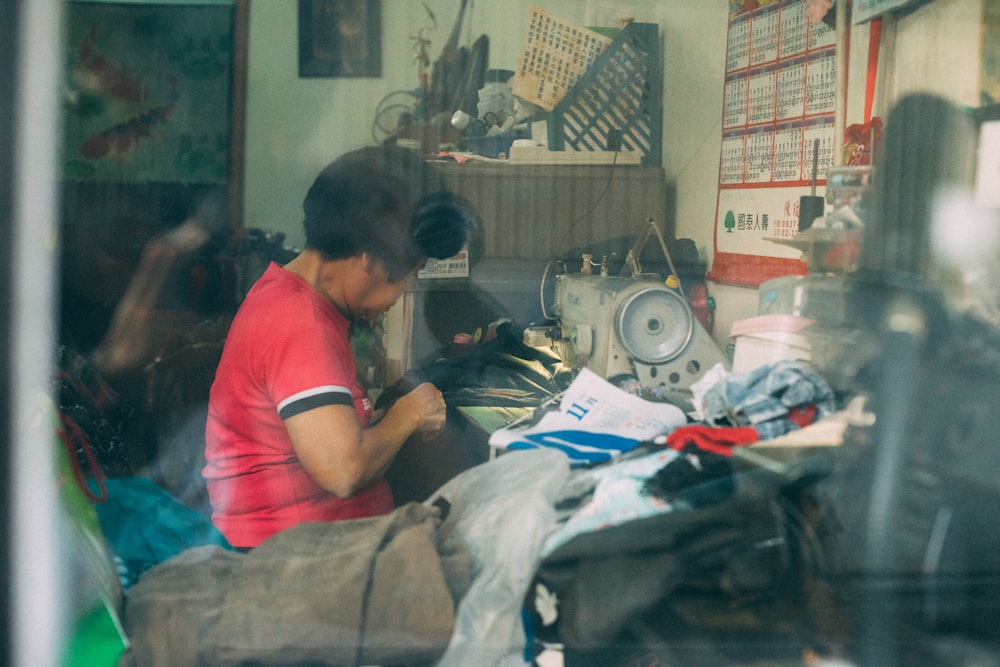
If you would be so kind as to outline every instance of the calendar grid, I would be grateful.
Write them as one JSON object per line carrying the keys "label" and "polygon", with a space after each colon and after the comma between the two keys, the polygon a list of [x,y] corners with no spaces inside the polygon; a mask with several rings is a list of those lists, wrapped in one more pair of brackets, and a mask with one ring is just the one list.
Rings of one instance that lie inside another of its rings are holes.
{"label": "calendar grid", "polygon": [[813,185],[813,145],[819,140],[815,185],[825,187],[825,177],[835,152],[834,120],[836,101],[836,32],[822,23],[811,24],[805,17],[805,0],[773,0],[729,17],[722,115],[722,136],[715,220],[715,258],[710,279],[747,285],[752,278],[766,279],[768,270],[787,273],[801,266],[799,250],[780,243],[799,234],[799,197],[810,192]]}
{"label": "calendar grid", "polygon": [[[743,133],[744,142],[729,141],[723,160],[726,164],[721,170],[720,187],[734,187],[766,183],[809,184],[811,180],[811,154],[801,160],[807,136],[803,129],[817,118],[833,118],[836,92],[835,77],[835,52],[833,31],[824,24],[811,25],[805,20],[803,0],[785,0],[772,3],[732,19],[729,32],[723,116],[723,129],[726,134]],[[831,149],[820,161],[819,180],[823,180],[833,154]],[[734,160],[743,162],[737,170]]]}

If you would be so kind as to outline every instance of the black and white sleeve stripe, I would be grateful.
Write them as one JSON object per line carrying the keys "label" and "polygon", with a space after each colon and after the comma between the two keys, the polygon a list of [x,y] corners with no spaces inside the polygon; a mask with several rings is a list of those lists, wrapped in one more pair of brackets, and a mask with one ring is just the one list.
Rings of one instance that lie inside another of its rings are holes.
{"label": "black and white sleeve stripe", "polygon": [[280,418],[284,420],[317,407],[328,405],[340,405],[353,406],[353,398],[349,389],[345,387],[329,385],[312,388],[295,394],[285,399],[278,404],[278,411]]}

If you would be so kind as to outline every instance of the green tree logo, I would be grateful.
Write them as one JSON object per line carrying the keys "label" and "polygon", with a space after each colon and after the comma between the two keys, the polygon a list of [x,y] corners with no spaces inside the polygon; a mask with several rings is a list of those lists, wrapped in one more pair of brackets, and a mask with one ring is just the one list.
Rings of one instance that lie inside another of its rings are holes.
{"label": "green tree logo", "polygon": [[727,232],[728,233],[732,233],[736,225],[736,221],[735,216],[732,210],[728,210],[725,215],[724,226]]}

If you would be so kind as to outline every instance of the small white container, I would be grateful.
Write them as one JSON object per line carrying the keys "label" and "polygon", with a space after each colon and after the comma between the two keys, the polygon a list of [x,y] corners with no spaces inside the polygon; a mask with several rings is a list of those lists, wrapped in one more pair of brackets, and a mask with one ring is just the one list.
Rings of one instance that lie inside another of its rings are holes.
{"label": "small white container", "polygon": [[783,332],[761,332],[763,333],[747,334],[736,337],[732,366],[732,373],[746,373],[762,366],[785,360],[812,361],[812,348],[810,340],[805,335]]}
{"label": "small white container", "polygon": [[811,339],[801,332],[815,322],[811,319],[782,314],[752,317],[734,322],[731,331],[734,347],[732,363],[732,373],[745,373],[765,365],[784,360],[795,360],[811,362],[813,357]]}

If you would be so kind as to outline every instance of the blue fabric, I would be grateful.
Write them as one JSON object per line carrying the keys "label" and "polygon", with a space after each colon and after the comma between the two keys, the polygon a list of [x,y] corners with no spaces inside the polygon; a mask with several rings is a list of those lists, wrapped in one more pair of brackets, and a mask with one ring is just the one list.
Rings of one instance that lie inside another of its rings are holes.
{"label": "blue fabric", "polygon": [[817,420],[835,411],[836,407],[833,391],[822,377],[808,364],[795,360],[784,360],[757,368],[747,373],[730,375],[710,388],[704,396],[704,421],[714,426],[754,426],[762,440],[778,437],[799,428],[798,424],[786,418],[792,409],[815,405],[817,409]]}
{"label": "blue fabric", "polygon": [[131,477],[106,479],[107,501],[94,504],[102,531],[114,554],[123,588],[127,591],[145,570],[170,558],[191,547],[209,545],[232,549],[220,531],[202,514],[184,505],[148,478]]}
{"label": "blue fabric", "polygon": [[606,433],[600,433],[578,430],[559,430],[524,434],[521,439],[510,443],[506,446],[508,450],[524,450],[545,447],[556,449],[566,454],[573,466],[589,465],[609,461],[614,457],[633,450],[639,445],[639,440]]}

